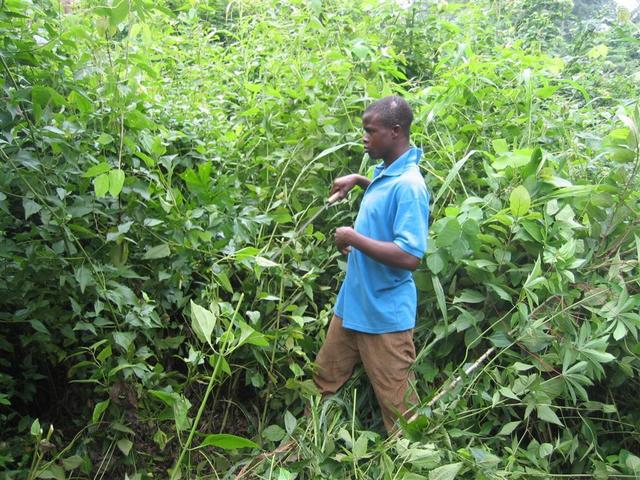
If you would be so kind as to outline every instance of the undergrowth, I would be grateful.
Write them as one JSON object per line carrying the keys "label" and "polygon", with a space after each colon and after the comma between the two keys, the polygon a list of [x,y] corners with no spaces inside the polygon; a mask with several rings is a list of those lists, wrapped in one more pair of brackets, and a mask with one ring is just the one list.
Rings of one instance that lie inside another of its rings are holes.
{"label": "undergrowth", "polygon": [[[610,7],[599,18],[583,17],[587,2],[543,1],[450,3],[417,1],[405,7],[393,2],[321,0],[202,2],[115,0],[107,5],[91,0],[73,3],[67,13],[53,1],[5,0],[0,4],[0,131],[0,262],[0,352],[0,478],[228,478],[303,479],[604,478],[636,478],[640,472],[638,330],[640,323],[639,125],[640,33],[627,12]],[[331,242],[333,228],[353,223],[361,191],[335,206],[324,207],[331,179],[348,172],[367,173],[372,165],[362,153],[360,117],[366,104],[389,93],[405,95],[416,112],[411,139],[426,152],[421,165],[433,198],[428,252],[415,276],[420,299],[416,332],[416,388],[421,398],[401,436],[387,438],[367,378],[360,370],[338,395],[320,404],[311,381],[312,362],[321,344],[346,264]]]}

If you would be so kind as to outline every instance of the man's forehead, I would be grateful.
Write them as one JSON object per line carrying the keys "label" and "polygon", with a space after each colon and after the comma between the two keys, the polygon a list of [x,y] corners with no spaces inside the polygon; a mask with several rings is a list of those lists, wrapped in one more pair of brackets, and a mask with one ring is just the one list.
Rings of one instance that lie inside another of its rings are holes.
{"label": "man's forehead", "polygon": [[380,115],[376,112],[365,112],[362,117],[362,123],[365,124],[370,124],[368,125],[380,123],[379,120]]}

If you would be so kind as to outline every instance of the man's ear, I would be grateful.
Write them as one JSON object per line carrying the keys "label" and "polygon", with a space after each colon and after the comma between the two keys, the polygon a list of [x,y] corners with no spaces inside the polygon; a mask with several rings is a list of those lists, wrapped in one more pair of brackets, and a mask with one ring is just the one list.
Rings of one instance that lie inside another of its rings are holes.
{"label": "man's ear", "polygon": [[392,136],[393,138],[397,138],[401,133],[401,129],[400,125],[397,124],[393,126],[391,130],[392,130]]}

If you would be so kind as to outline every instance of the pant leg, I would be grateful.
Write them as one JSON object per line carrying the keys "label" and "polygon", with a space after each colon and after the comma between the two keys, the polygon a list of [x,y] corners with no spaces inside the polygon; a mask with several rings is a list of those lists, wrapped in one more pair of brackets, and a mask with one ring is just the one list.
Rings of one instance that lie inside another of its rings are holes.
{"label": "pant leg", "polygon": [[343,328],[341,318],[334,315],[330,323],[325,341],[318,354],[315,361],[317,368],[313,376],[314,382],[323,396],[335,393],[350,377],[356,364],[360,359],[356,341],[356,332]]}
{"label": "pant leg", "polygon": [[418,399],[414,389],[410,387],[409,382],[413,380],[413,375],[409,370],[416,358],[413,340],[413,329],[407,331],[381,334],[374,334],[358,333],[358,349],[366,372],[372,385],[382,412],[383,420],[387,433],[393,433],[397,414],[405,414],[409,405],[417,403]]}

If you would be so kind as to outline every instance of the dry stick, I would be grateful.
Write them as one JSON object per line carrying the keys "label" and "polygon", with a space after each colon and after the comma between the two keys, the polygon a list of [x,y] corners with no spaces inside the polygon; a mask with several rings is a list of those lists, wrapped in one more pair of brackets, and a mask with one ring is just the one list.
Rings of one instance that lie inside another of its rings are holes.
{"label": "dry stick", "polygon": [[[439,400],[453,389],[462,379],[462,375],[460,375],[448,386],[444,389],[430,401],[428,402],[427,407],[431,407]],[[464,374],[468,375],[472,372],[486,360],[495,351],[495,347],[491,347],[469,367],[465,369]],[[550,300],[557,297],[555,294],[554,296],[547,298],[544,302],[531,312],[532,315],[541,308]],[[597,294],[592,294],[571,305],[571,307],[578,305],[595,296]],[[390,440],[399,436],[401,432],[400,430],[396,430],[393,434],[389,436]],[[420,414],[415,413],[408,419],[408,423],[414,421]],[[570,307],[565,307],[561,310],[563,312]],[[625,282],[625,284],[631,282],[631,279],[629,282]],[[556,314],[555,314],[550,318],[553,318]]]}
{"label": "dry stick", "polygon": [[[431,407],[439,400],[447,394],[460,383],[463,377],[462,374],[457,377],[445,388],[427,403],[427,407]],[[496,347],[491,347],[470,366],[464,370],[464,376],[468,375],[480,366],[496,349]],[[397,430],[389,436],[389,439],[395,438],[399,436],[402,430]],[[419,415],[416,411],[407,421],[409,423],[417,419]]]}
{"label": "dry stick", "polygon": [[[462,379],[463,375],[460,375],[454,379],[449,386],[444,389],[437,395],[433,399],[428,402],[427,407],[431,407],[439,400],[445,395],[451,391]],[[468,375],[472,372],[479,366],[495,351],[495,347],[491,347],[480,357],[470,366],[464,370],[464,374]],[[417,414],[414,414],[414,417],[417,417]]]}
{"label": "dry stick", "polygon": [[248,472],[248,470],[260,462],[279,453],[283,453],[291,450],[294,445],[294,441],[289,441],[276,449],[270,452],[266,452],[257,456],[244,466],[236,476],[234,480],[238,480],[244,477]]}

